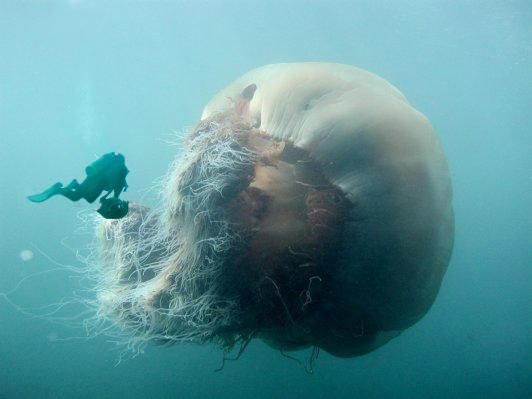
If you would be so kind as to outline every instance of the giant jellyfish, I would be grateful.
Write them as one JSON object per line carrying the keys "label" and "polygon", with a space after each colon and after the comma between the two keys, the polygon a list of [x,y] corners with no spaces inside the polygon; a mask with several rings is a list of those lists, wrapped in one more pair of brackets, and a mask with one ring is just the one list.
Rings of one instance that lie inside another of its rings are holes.
{"label": "giant jellyfish", "polygon": [[100,220],[98,228],[98,260],[96,264],[98,316],[111,321],[136,342],[213,342],[225,348],[256,338],[281,351],[315,347],[341,357],[357,356],[374,350],[422,318],[434,302],[447,267],[453,246],[453,215],[449,174],[441,144],[427,118],[413,107],[398,89],[374,74],[346,65],[322,63],[271,64],[248,72],[217,94],[205,107],[199,123],[182,139],[181,148],[165,179],[159,206],[132,205],[128,216],[120,220]]}

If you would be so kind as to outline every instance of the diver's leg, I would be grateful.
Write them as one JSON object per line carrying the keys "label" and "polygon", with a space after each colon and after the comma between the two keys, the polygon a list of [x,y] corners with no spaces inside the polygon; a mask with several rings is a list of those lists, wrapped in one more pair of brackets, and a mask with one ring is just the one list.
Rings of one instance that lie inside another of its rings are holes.
{"label": "diver's leg", "polygon": [[49,188],[43,192],[39,194],[31,195],[27,197],[30,201],[38,203],[46,200],[53,196],[61,193],[62,187],[62,183],[58,182],[53,185]]}
{"label": "diver's leg", "polygon": [[88,203],[92,203],[100,196],[101,192],[102,191],[92,190],[85,193],[84,197]]}
{"label": "diver's leg", "polygon": [[82,182],[80,186],[80,190],[83,194],[83,198],[89,203],[93,203],[102,193],[106,189],[100,178],[93,176],[89,176]]}
{"label": "diver's leg", "polygon": [[65,187],[60,189],[59,194],[73,201],[77,201],[83,198],[83,191],[85,191],[81,189],[81,186],[76,179],[73,179],[69,184],[69,185]]}

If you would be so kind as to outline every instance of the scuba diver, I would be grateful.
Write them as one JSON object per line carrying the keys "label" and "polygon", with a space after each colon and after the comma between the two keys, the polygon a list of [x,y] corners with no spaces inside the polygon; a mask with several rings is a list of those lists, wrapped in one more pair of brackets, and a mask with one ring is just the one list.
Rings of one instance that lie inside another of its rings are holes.
{"label": "scuba diver", "polygon": [[[65,188],[61,182],[56,183],[40,194],[32,195],[27,197],[30,201],[38,203],[43,202],[56,195],[61,195],[73,201],[84,199],[91,204],[101,195],[103,191],[107,191],[100,199],[100,208],[96,211],[106,219],[119,219],[127,215],[129,209],[128,202],[123,200],[119,199],[119,195],[128,188],[126,177],[129,172],[125,164],[125,159],[123,155],[111,152],[104,155],[86,167],[85,170],[87,177],[80,184],[76,179],[72,180]],[[114,196],[108,198],[112,191]]]}

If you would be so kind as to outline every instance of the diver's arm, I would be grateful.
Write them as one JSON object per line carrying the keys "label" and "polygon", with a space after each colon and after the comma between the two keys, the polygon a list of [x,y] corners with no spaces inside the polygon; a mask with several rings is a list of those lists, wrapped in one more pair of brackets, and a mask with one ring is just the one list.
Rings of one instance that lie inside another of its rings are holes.
{"label": "diver's arm", "polygon": [[[114,190],[111,190],[107,191],[100,199],[100,203],[103,200],[107,199],[107,198],[111,193]],[[116,193],[115,196],[116,198]]]}
{"label": "diver's arm", "polygon": [[120,186],[122,187],[116,188],[113,190],[111,190],[115,192],[114,193],[113,197],[116,199],[118,199],[120,195],[124,188],[124,186]]}

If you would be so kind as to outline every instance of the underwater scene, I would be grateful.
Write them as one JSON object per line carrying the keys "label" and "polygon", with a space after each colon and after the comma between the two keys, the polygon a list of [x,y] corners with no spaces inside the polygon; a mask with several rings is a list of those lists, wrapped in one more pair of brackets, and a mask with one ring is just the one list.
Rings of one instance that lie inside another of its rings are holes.
{"label": "underwater scene", "polygon": [[192,1],[2,0],[0,4],[0,389],[0,399],[52,398],[532,398],[532,5],[529,1],[207,0]]}

